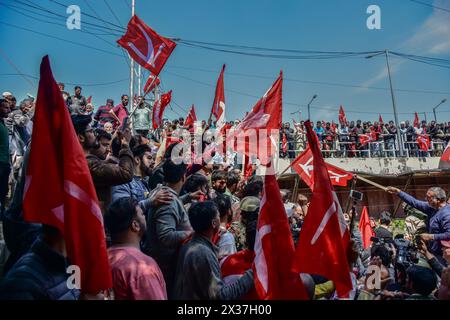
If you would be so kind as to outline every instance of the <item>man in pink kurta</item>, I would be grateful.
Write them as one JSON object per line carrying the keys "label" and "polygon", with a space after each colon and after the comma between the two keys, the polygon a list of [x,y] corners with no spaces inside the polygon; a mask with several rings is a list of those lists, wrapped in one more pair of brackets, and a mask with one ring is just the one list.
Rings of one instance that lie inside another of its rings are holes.
{"label": "man in pink kurta", "polygon": [[109,208],[105,216],[105,225],[111,236],[112,245],[108,250],[108,256],[112,274],[114,295],[116,300],[167,300],[167,294],[165,281],[161,271],[155,260],[141,252],[140,247],[140,241],[146,230],[146,220],[142,210],[137,200],[131,197],[125,197],[114,201]]}
{"label": "man in pink kurta", "polygon": [[117,119],[120,123],[120,125],[123,125],[125,118],[128,118],[129,116],[129,112],[127,108],[128,102],[129,104],[129,99],[127,95],[122,95],[121,99],[121,103],[114,107],[111,111],[112,114],[113,112],[113,117],[115,114],[116,121]]}
{"label": "man in pink kurta", "polygon": [[142,253],[138,247],[114,246],[108,249],[108,254],[113,280],[113,289],[116,300],[167,300],[166,288],[164,278],[159,267],[154,259]]}

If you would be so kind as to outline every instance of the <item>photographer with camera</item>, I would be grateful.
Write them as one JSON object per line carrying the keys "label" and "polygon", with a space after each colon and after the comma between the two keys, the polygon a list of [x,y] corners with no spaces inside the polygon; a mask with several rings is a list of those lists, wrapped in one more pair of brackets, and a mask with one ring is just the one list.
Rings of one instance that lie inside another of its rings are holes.
{"label": "photographer with camera", "polygon": [[427,229],[429,233],[424,233],[420,234],[420,238],[426,242],[430,242],[429,247],[430,252],[436,256],[443,264],[444,262],[441,241],[444,240],[450,240],[450,207],[446,201],[447,197],[445,191],[439,187],[433,187],[427,190],[426,201],[420,201],[408,194],[395,187],[388,187],[386,191],[391,194],[397,195],[403,201],[426,214],[428,217]]}

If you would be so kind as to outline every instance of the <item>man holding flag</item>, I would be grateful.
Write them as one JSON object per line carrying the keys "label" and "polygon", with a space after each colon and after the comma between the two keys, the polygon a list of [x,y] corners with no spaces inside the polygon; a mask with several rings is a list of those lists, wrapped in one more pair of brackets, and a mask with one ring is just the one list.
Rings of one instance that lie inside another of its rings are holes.
{"label": "man holding flag", "polygon": [[314,137],[313,131],[311,127],[311,123],[308,120],[305,124],[307,132],[308,141],[313,155],[314,179],[314,190],[308,212],[309,212],[304,221],[297,246],[293,267],[293,271],[321,275],[334,282],[339,297],[343,297],[347,296],[352,288],[352,283],[349,265],[347,259],[347,253],[350,237],[339,202],[331,184],[329,174],[317,141]]}
{"label": "man holding flag", "polygon": [[[33,246],[31,251],[20,259],[9,272],[0,292],[7,292],[8,297],[32,299],[75,299],[78,295],[71,289],[80,289],[83,293],[96,295],[112,287],[111,275],[107,255],[103,219],[95,190],[83,150],[76,136],[68,111],[52,74],[48,56],[44,56],[41,65],[39,87],[29,161],[27,166],[23,205],[24,217],[25,221],[43,224],[43,236]],[[66,286],[66,280],[71,273],[75,273],[75,282],[70,286]],[[66,254],[73,265],[67,270]],[[15,292],[8,291],[15,286]]]}

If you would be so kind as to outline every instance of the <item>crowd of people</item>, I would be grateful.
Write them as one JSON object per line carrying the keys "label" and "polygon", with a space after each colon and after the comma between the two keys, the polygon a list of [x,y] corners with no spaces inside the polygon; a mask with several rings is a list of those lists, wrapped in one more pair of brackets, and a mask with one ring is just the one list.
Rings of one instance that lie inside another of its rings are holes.
{"label": "crowd of people", "polygon": [[[22,218],[22,202],[25,185],[25,171],[33,124],[34,98],[29,96],[17,106],[13,94],[6,92],[0,102],[0,192],[2,231],[7,250],[2,250],[1,261],[0,299],[101,299],[200,300],[245,300],[257,298],[252,266],[255,255],[255,241],[264,181],[254,170],[248,175],[241,166],[231,161],[213,161],[195,166],[176,162],[172,158],[177,142],[167,143],[167,133],[185,125],[182,118],[165,124],[165,130],[151,130],[151,106],[140,96],[131,110],[129,96],[121,95],[121,103],[115,106],[112,98],[96,110],[83,95],[81,87],[77,86],[74,95],[70,95],[59,85],[71,117],[73,127],[84,152],[103,216],[108,248],[108,255],[113,282],[112,292],[95,295],[81,294],[80,289],[67,287],[67,261],[63,235],[53,226],[26,223]],[[357,214],[354,210],[344,215],[352,237],[351,246],[346,252],[354,287],[347,299],[373,300],[380,299],[450,299],[450,207],[445,191],[438,187],[428,190],[426,201],[420,201],[393,187],[386,190],[423,214],[422,228],[417,228],[418,222],[403,235],[394,235],[390,229],[391,213],[380,213],[380,219],[372,222],[376,237],[370,246],[364,247],[354,218]],[[340,125],[317,123],[315,130],[324,147],[323,152],[339,149],[346,156],[364,156],[365,148],[358,139],[358,135],[374,130],[378,137],[375,141],[386,144],[389,151],[396,140],[396,129],[392,122],[385,125],[358,122]],[[308,213],[309,201],[305,194],[293,199],[290,190],[280,190],[295,244],[301,234],[303,222]],[[309,299],[338,299],[333,282],[320,275],[300,274]],[[408,141],[414,141],[414,135],[424,131],[435,139],[449,139],[449,124],[424,124],[414,129],[407,121],[399,128]],[[294,150],[306,147],[302,122],[292,130],[287,122],[280,133],[285,134],[289,145],[285,153],[291,158],[295,157]],[[371,286],[372,265],[380,270],[381,286]],[[204,121],[201,127],[215,126]],[[226,124],[233,127],[237,121]]]}
{"label": "crowd of people", "polygon": [[[392,120],[386,123],[357,120],[338,123],[321,121],[317,121],[314,130],[318,136],[325,157],[398,157],[400,153],[398,141],[398,132],[397,128]],[[437,123],[436,121],[417,121],[415,125],[406,120],[400,122],[399,134],[407,157],[417,157],[440,156],[450,140],[450,122]],[[289,122],[285,123],[280,131],[280,142],[284,135],[287,143],[285,152],[281,151],[281,157],[294,158],[301,151],[305,149],[307,140],[305,132],[304,121],[294,122],[294,129]],[[417,140],[421,136],[429,138],[430,142],[427,151],[423,150]]]}

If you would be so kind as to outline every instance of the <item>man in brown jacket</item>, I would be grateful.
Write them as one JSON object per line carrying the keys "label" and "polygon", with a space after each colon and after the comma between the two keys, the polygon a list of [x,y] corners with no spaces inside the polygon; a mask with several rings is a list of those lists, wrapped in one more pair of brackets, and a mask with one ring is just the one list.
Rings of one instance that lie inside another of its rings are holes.
{"label": "man in brown jacket", "polygon": [[[71,118],[80,143],[85,153],[92,178],[95,186],[100,207],[104,214],[111,201],[111,187],[117,185],[128,183],[132,180],[134,170],[133,155],[129,147],[129,142],[131,138],[131,132],[124,132],[121,141],[121,149],[119,155],[119,164],[112,164],[99,157],[102,153],[100,149],[105,147],[98,143],[93,129],[90,124],[92,118],[87,115],[76,115]],[[106,149],[103,153],[106,155]]]}

